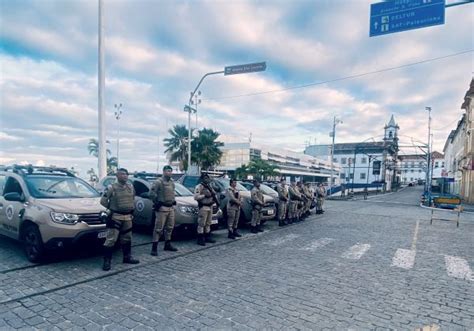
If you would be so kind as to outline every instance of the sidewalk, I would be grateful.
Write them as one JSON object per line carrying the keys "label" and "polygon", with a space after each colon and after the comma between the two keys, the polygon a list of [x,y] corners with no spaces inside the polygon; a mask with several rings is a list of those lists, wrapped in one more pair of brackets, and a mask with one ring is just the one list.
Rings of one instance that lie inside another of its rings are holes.
{"label": "sidewalk", "polygon": [[474,204],[462,203],[463,210],[467,212],[474,212]]}

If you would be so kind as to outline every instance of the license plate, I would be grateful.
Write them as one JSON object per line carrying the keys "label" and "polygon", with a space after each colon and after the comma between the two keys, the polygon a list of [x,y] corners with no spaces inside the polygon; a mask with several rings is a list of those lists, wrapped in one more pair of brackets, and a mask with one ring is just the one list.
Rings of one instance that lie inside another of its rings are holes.
{"label": "license plate", "polygon": [[106,238],[107,232],[108,231],[101,231],[103,232],[99,232],[97,236],[98,239]]}
{"label": "license plate", "polygon": [[218,219],[212,219],[211,222],[212,225],[217,224],[218,224]]}
{"label": "license plate", "polygon": [[272,210],[268,210],[267,213],[269,215],[273,215],[274,213],[274,211]]}

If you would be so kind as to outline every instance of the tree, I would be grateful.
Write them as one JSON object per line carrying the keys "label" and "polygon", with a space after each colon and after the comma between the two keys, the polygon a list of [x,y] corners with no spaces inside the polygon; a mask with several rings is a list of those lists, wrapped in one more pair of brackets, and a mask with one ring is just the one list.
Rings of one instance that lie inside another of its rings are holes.
{"label": "tree", "polygon": [[[108,157],[112,154],[111,153],[110,149],[106,150],[107,159],[106,157],[107,167],[107,173],[110,173],[115,171],[117,167],[118,161],[116,157]],[[90,155],[92,155],[98,158],[99,152],[99,143],[97,139],[91,138],[89,141],[87,148]],[[110,141],[106,141],[107,144]]]}
{"label": "tree", "polygon": [[252,175],[255,179],[259,179],[261,180],[278,174],[276,171],[277,167],[267,161],[260,159],[256,159],[251,161],[248,165],[244,165],[236,169],[235,175],[240,178],[245,178],[249,175]]}
{"label": "tree", "polygon": [[187,148],[188,130],[185,125],[175,125],[173,128],[168,130],[171,137],[163,139],[166,148],[165,153],[168,153],[170,163],[175,161],[179,161],[179,169],[182,171],[187,169]]}
{"label": "tree", "polygon": [[236,168],[235,173],[236,174],[234,174],[237,179],[247,179],[247,178],[250,173],[249,174],[249,169],[248,165],[245,165],[245,164],[240,167]]}
{"label": "tree", "polygon": [[192,161],[198,165],[201,170],[209,170],[220,163],[220,160],[223,154],[220,148],[225,144],[216,140],[220,137],[220,133],[211,129],[204,128],[199,131],[199,135],[193,139],[192,144]]}

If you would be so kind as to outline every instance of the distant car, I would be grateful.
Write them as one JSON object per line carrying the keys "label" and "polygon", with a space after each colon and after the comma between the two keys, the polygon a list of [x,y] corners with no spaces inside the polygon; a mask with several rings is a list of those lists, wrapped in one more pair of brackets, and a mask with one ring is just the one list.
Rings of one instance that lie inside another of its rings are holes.
{"label": "distant car", "polygon": [[[153,228],[155,221],[155,213],[153,209],[153,204],[149,197],[149,192],[152,185],[159,176],[148,176],[141,176],[135,177],[136,175],[129,177],[129,182],[134,186],[136,194],[135,199],[134,224],[143,226]],[[198,210],[198,202],[194,200],[192,192],[178,182],[175,182],[175,192],[177,205],[174,207],[175,211],[175,229],[193,229],[197,226]],[[115,182],[116,176],[107,176],[99,182],[99,187],[103,190],[109,185]],[[217,207],[213,209],[212,224],[217,224],[220,217],[222,217],[222,211]]]}
{"label": "distant car", "polygon": [[[278,192],[274,189],[267,185],[268,184],[261,183],[260,186],[260,190],[261,190],[263,194],[270,196],[273,198],[275,203],[279,202],[278,201]],[[246,187],[249,191],[250,190],[253,188],[253,184],[252,182],[244,181],[239,182],[239,183]]]}
{"label": "distant car", "polygon": [[[225,193],[230,185],[230,179],[221,177],[214,177],[211,182],[211,186],[217,194],[220,208],[223,212],[223,219],[227,220],[227,205],[228,199]],[[237,188],[243,200],[240,217],[241,217],[240,222],[247,223],[251,221],[252,208],[251,203],[251,195],[249,190],[241,184],[237,182]],[[270,196],[264,194],[265,204],[262,210],[262,222],[275,218],[276,212],[276,207],[274,199]],[[179,182],[192,191],[199,183],[199,176],[191,175],[185,175],[179,179]]]}
{"label": "distant car", "polygon": [[103,241],[106,233],[105,219],[100,215],[105,209],[100,203],[100,195],[93,187],[66,169],[51,167],[13,166],[0,171],[0,233],[17,240],[23,241],[27,258],[32,262],[37,262],[41,260],[49,249],[56,249],[88,241]]}
{"label": "distant car", "polygon": [[409,182],[408,185],[408,186],[412,187],[410,186],[414,186],[414,183],[413,182]]}

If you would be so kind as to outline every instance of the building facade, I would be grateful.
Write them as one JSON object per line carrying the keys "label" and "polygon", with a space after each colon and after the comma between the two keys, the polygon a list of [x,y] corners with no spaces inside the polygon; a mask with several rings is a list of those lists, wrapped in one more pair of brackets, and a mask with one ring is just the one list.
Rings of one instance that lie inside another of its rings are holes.
{"label": "building facade", "polygon": [[400,174],[401,183],[405,184],[414,183],[420,181],[425,182],[426,178],[427,164],[426,155],[416,154],[410,155],[399,155],[398,169]]}
{"label": "building facade", "polygon": [[[382,184],[386,190],[391,190],[394,184],[396,184],[400,181],[397,168],[398,138],[398,133],[399,127],[396,123],[392,114],[390,121],[384,128],[384,137],[383,141],[373,142],[349,143],[339,143],[334,145],[333,161],[339,163],[341,167],[340,180],[349,187],[354,184],[358,185],[378,183]],[[305,148],[305,154],[321,158],[330,159],[332,145],[311,145]]]}
{"label": "building facade", "polygon": [[464,153],[461,160],[462,176],[461,195],[466,202],[470,203],[474,203],[474,115],[473,111],[474,103],[473,105],[474,93],[474,78],[470,82],[470,87],[466,93],[463,104],[462,104],[461,108],[465,110],[465,127],[466,135],[464,141]]}
{"label": "building facade", "polygon": [[[252,160],[261,159],[267,161],[276,167],[276,172],[280,175],[277,177],[284,177],[288,180],[292,179],[316,182],[322,182],[327,183],[331,175],[330,161],[308,155],[268,146],[261,145],[254,143],[247,142],[245,143],[225,143],[221,149],[223,153],[220,164],[215,168],[217,170],[233,174],[236,169],[244,165],[248,165]],[[334,177],[339,177],[340,171],[339,164],[334,164]]]}
{"label": "building facade", "polygon": [[465,114],[463,114],[460,121],[458,123],[456,129],[451,131],[446,141],[443,149],[445,164],[446,175],[449,179],[449,189],[451,193],[459,195],[461,193],[462,173],[461,161],[464,155],[464,145],[466,137],[465,120]]}

